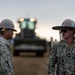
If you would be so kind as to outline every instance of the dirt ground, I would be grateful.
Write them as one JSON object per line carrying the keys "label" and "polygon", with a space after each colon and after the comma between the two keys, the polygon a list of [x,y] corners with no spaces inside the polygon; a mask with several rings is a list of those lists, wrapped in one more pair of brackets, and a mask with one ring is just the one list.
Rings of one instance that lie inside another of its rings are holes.
{"label": "dirt ground", "polygon": [[31,54],[27,55],[23,54],[25,55],[21,55],[18,57],[13,56],[13,61],[14,65],[15,75],[47,75],[46,72],[46,66],[48,61],[49,55],[47,52],[44,56],[45,57],[35,57],[35,55],[34,54],[30,55]]}

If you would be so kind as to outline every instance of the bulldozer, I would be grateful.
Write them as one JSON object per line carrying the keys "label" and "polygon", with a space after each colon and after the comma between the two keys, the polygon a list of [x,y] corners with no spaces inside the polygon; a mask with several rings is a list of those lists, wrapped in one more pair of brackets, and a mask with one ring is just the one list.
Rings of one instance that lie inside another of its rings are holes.
{"label": "bulldozer", "polygon": [[44,39],[40,39],[40,38],[36,36],[35,29],[36,31],[36,25],[37,21],[36,18],[19,18],[17,22],[19,23],[20,28],[21,32],[18,34],[16,34],[16,37],[14,39],[14,46],[13,55],[15,56],[19,56],[22,51],[23,53],[26,52],[24,53],[29,52],[31,53],[32,52],[36,54],[36,56],[44,56],[44,53],[48,52],[47,51],[47,41]]}

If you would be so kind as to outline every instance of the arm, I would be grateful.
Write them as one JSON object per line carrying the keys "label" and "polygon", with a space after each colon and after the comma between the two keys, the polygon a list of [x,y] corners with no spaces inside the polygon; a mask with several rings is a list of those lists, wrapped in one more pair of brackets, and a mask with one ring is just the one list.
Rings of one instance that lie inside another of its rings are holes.
{"label": "arm", "polygon": [[51,51],[50,55],[47,66],[47,75],[54,75],[55,73],[55,66],[57,57],[56,56],[56,51],[57,53],[56,49],[56,45],[54,45],[52,50]]}
{"label": "arm", "polygon": [[3,75],[13,75],[13,70],[12,61],[10,49],[6,44],[0,44],[0,60],[1,70],[0,70],[2,74]]}

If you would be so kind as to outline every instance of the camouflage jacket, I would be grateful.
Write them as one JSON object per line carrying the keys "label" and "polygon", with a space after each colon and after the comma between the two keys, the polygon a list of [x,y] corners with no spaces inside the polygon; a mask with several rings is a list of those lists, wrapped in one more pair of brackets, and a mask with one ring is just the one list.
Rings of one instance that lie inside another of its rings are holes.
{"label": "camouflage jacket", "polygon": [[0,35],[0,75],[14,75],[13,69],[12,56],[10,45],[8,41],[2,37]]}
{"label": "camouflage jacket", "polygon": [[52,48],[50,55],[47,66],[47,75],[55,75],[55,65],[57,62],[57,69],[58,75],[75,75],[75,42],[73,43],[74,44],[69,47],[67,46],[66,42],[62,40],[63,41],[61,41],[53,46],[53,50]]}

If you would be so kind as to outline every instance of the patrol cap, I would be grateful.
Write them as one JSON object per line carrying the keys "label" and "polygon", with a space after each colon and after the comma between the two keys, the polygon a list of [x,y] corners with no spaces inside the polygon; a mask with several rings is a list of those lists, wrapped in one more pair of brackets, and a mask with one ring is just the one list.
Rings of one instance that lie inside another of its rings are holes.
{"label": "patrol cap", "polygon": [[0,28],[10,29],[14,31],[18,31],[14,29],[14,25],[12,21],[8,19],[3,19],[5,20],[2,20],[0,24]]}
{"label": "patrol cap", "polygon": [[55,30],[60,30],[68,28],[75,29],[75,22],[74,21],[70,19],[65,19],[67,20],[64,20],[62,24],[60,25],[62,26],[55,26],[51,28]]}

